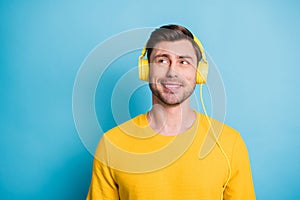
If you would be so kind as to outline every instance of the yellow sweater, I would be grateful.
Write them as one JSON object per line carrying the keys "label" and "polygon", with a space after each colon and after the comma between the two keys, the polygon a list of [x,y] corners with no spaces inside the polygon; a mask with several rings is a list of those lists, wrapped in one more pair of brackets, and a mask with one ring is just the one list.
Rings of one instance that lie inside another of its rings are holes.
{"label": "yellow sweater", "polygon": [[[238,132],[226,125],[222,126],[222,131],[219,138],[219,143],[221,147],[216,144],[203,159],[199,157],[200,148],[205,148],[203,144],[209,132],[209,123],[204,115],[197,113],[197,118],[191,128],[184,132],[175,136],[164,136],[153,131],[149,126],[147,121],[146,114],[142,114],[127,122],[108,131],[101,139],[95,155],[91,183],[88,195],[86,200],[153,200],[220,200],[221,198],[238,200],[250,200],[255,199],[255,195],[252,180],[249,160],[246,147],[241,137]],[[224,152],[230,161],[230,169],[226,158]],[[212,124],[221,124],[211,119]],[[228,183],[224,189],[223,188],[228,179]]]}

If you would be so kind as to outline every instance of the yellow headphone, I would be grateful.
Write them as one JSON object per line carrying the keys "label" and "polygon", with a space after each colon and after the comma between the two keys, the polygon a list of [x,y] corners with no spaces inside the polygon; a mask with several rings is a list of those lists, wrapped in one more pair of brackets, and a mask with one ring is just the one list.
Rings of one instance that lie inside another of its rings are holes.
{"label": "yellow headphone", "polygon": [[[193,34],[194,40],[199,47],[202,57],[202,58],[199,62],[197,68],[196,83],[198,84],[202,84],[206,83],[207,76],[208,72],[208,62],[207,62],[203,46],[199,39],[194,35]],[[146,54],[146,45],[142,50],[142,52],[140,56],[139,57],[138,62],[139,78],[144,81],[149,81],[149,63],[147,58],[144,58]]]}

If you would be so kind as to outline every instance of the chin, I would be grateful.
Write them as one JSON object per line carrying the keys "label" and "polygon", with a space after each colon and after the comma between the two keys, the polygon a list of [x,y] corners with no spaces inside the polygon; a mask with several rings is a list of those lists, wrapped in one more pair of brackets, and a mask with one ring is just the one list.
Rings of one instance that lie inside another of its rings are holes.
{"label": "chin", "polygon": [[159,100],[163,103],[170,106],[176,106],[184,102],[186,99],[182,98],[175,98],[169,99],[171,98],[166,98],[158,97]]}

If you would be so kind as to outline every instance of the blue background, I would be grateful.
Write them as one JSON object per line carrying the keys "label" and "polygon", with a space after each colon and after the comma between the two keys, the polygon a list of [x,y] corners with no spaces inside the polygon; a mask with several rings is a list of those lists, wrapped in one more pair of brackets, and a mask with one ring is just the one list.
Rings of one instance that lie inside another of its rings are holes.
{"label": "blue background", "polygon": [[[85,148],[78,136],[72,116],[72,92],[76,74],[85,58],[95,46],[109,37],[132,28],[155,27],[170,23],[177,23],[187,26],[202,40],[206,49],[218,66],[223,79],[227,94],[226,123],[240,131],[248,147],[256,192],[258,199],[299,199],[300,162],[299,153],[300,130],[299,113],[300,92],[299,88],[300,62],[299,56],[300,48],[300,2],[295,0],[275,1],[261,1],[257,0],[241,1],[228,0],[220,1],[130,1],[126,2],[102,1],[56,1],[23,1],[9,0],[0,2],[0,95],[0,149],[1,153],[0,176],[0,199],[85,199],[89,184],[93,157]],[[108,118],[105,125],[107,129],[114,125],[113,119]]]}

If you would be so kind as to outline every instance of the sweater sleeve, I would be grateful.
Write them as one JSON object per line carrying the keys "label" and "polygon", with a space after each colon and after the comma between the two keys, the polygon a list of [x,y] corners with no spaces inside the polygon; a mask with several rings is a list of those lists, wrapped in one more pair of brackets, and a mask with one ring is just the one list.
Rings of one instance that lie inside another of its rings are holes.
{"label": "sweater sleeve", "polygon": [[[103,154],[106,154],[105,149],[104,141],[102,137],[97,150],[98,157],[96,154],[95,156],[93,164],[92,176],[90,185],[87,197],[86,199],[89,200],[119,200],[118,189],[118,187],[112,175],[112,169],[108,166],[102,163],[103,159]],[[99,154],[101,153],[101,158],[100,160]],[[101,151],[100,153],[98,152]]]}
{"label": "sweater sleeve", "polygon": [[231,161],[231,177],[225,189],[224,194],[224,199],[227,200],[254,200],[256,199],[254,189],[251,172],[250,163],[246,146],[240,135],[238,133],[233,150]]}

